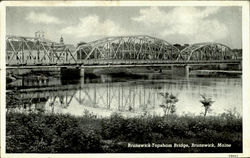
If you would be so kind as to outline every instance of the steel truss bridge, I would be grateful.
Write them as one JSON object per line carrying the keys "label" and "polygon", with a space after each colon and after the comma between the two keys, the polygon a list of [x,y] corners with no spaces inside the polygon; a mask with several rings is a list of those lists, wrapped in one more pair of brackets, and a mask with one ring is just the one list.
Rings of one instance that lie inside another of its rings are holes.
{"label": "steel truss bridge", "polygon": [[219,43],[200,43],[191,45],[180,51],[179,49],[166,41],[149,36],[141,36],[128,36],[108,37],[88,43],[79,45],[76,49],[73,50],[67,45],[57,43],[41,38],[10,36],[6,36],[6,68],[25,68],[48,67],[62,67],[69,66],[92,67],[104,67],[115,66],[119,67],[126,66],[149,66],[182,65],[220,64],[219,63],[237,64],[241,63],[241,59],[227,46]]}

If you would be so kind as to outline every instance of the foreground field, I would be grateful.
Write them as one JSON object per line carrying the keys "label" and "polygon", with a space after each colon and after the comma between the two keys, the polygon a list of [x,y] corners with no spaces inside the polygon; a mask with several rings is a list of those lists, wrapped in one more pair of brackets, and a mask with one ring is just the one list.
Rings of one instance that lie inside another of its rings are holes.
{"label": "foreground field", "polygon": [[15,113],[9,112],[6,117],[6,152],[9,153],[101,153],[106,152],[110,153],[115,152],[119,153],[138,152],[151,152],[174,153],[178,152],[221,153],[221,152],[234,153],[242,152],[242,118],[234,116],[229,113],[225,113],[219,116],[211,116],[207,117],[199,116],[183,116],[171,115],[163,117],[157,116],[143,116],[136,118],[125,118],[117,114],[113,114],[110,118],[98,118],[90,114],[79,117],[75,117],[68,115],[64,115],[30,114]]}

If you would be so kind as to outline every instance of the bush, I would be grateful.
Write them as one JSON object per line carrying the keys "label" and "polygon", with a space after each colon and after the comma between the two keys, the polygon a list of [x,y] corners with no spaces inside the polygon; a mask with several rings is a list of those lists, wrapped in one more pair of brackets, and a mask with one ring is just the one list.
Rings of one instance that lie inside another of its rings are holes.
{"label": "bush", "polygon": [[[16,153],[28,153],[32,152],[41,153],[84,153],[89,152],[93,153],[102,152],[242,152],[242,121],[241,117],[228,117],[225,113],[221,116],[183,116],[171,115],[162,117],[160,116],[152,116],[148,115],[143,117],[131,118],[125,118],[118,114],[113,114],[112,117],[99,119],[95,117],[84,116],[80,117],[75,117],[68,115],[56,115],[34,114],[7,113],[6,124],[6,144],[7,152]],[[184,149],[180,148],[161,148],[157,149],[153,148],[138,149],[127,148],[127,143],[166,143],[171,143],[225,143],[232,144],[233,148],[217,148],[213,149],[205,148],[188,148]]]}
{"label": "bush", "polygon": [[51,115],[29,114],[29,115],[14,113],[7,114],[6,125],[7,136],[6,139],[6,152],[11,153],[13,152],[18,153],[24,152],[25,153],[30,153],[34,152],[41,153],[63,153],[96,152],[102,152],[101,143],[100,144],[101,136],[95,131],[87,131],[79,127],[79,123],[77,118],[67,115]]}

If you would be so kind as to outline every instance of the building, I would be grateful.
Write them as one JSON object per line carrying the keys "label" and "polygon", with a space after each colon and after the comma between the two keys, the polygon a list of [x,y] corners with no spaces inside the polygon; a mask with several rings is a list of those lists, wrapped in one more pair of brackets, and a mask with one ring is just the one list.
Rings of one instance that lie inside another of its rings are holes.
{"label": "building", "polygon": [[35,38],[45,38],[45,32],[43,31],[36,31],[35,34]]}
{"label": "building", "polygon": [[62,36],[61,37],[59,43],[62,45],[64,45],[64,40]]}

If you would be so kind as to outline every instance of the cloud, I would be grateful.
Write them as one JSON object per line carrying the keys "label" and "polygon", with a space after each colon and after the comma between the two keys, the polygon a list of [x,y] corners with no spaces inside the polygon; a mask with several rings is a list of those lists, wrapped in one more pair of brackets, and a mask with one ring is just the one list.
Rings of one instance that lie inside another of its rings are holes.
{"label": "cloud", "polygon": [[59,24],[63,22],[58,18],[53,16],[51,16],[45,13],[30,12],[26,17],[25,19],[30,22],[36,24]]}
{"label": "cloud", "polygon": [[86,17],[80,19],[79,23],[75,26],[68,26],[64,28],[59,31],[62,35],[63,34],[73,35],[79,38],[91,36],[107,36],[126,35],[130,33],[125,29],[123,28],[113,21],[110,20],[100,21],[99,17],[95,15],[90,15]]}
{"label": "cloud", "polygon": [[226,25],[215,18],[211,18],[211,16],[216,14],[221,9],[218,7],[204,7],[200,8],[196,7],[179,7],[171,8],[166,11],[164,11],[157,7],[152,7],[148,8],[140,9],[139,16],[131,18],[134,22],[142,23],[149,30],[163,30],[160,32],[160,36],[167,36],[171,35],[184,36],[190,40],[189,42],[195,43],[196,42],[213,41],[224,38],[228,35],[228,29]]}

